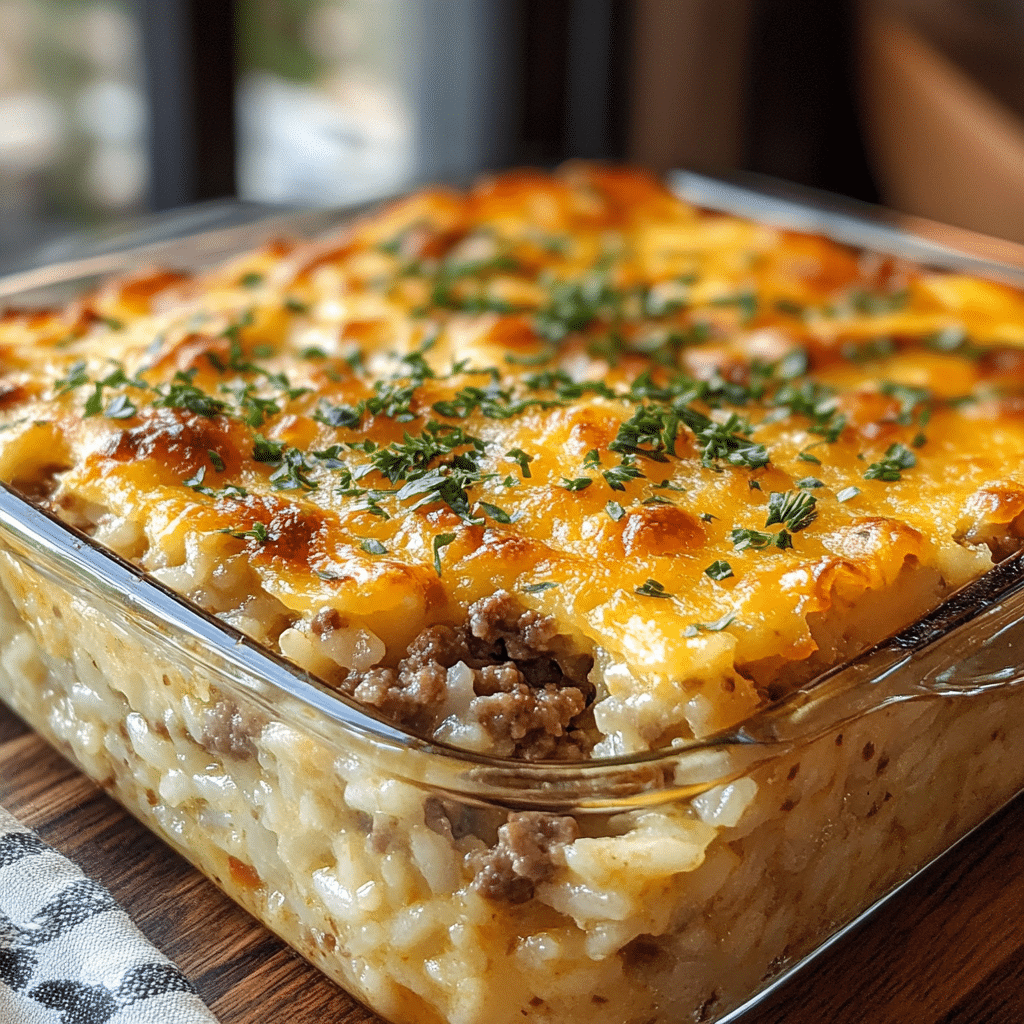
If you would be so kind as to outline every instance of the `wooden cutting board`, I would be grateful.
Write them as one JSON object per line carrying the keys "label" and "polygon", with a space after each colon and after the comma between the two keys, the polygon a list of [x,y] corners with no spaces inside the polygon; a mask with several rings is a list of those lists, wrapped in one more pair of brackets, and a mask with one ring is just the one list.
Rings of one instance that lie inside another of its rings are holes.
{"label": "wooden cutting board", "polygon": [[[223,1024],[379,1024],[379,1019],[336,988],[226,897],[0,706],[0,803],[111,891],[150,940],[182,968]],[[1022,1019],[1024,1000],[1024,801],[1018,800],[892,900],[880,913],[825,953],[804,973],[744,1019],[744,1024],[978,1024],[1012,1024]]]}

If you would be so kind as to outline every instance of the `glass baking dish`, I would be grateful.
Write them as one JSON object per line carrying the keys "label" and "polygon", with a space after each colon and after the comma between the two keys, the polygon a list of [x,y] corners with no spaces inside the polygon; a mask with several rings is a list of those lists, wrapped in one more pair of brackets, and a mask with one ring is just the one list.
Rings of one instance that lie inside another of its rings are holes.
{"label": "glass baking dish", "polygon": [[[414,738],[350,702],[9,490],[0,487],[0,697],[229,894],[362,1001],[393,1022],[491,1024],[524,1021],[729,1021],[1024,787],[1024,561],[1014,555],[908,629],[725,733],[648,754],[576,764],[524,763],[480,756]],[[685,174],[674,182],[687,197],[704,204],[820,232],[851,243],[1022,283],[1024,260],[1009,246],[931,227],[909,234],[880,217],[861,217]],[[321,231],[346,214],[300,215],[24,273],[0,283],[0,297],[22,305],[83,289],[95,276],[154,260],[191,268],[251,247],[268,233]],[[490,902],[469,885],[468,862],[513,860],[533,885],[519,902]]]}

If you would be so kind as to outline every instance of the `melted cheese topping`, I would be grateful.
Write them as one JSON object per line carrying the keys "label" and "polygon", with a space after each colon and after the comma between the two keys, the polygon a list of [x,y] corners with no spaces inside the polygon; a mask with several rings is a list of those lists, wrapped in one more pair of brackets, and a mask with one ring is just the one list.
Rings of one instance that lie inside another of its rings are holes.
{"label": "melted cheese topping", "polygon": [[552,177],[520,172],[484,182],[465,195],[429,190],[380,212],[326,242],[275,244],[201,277],[151,271],[109,285],[65,310],[6,314],[0,323],[0,477],[38,496],[219,613],[273,643],[286,627],[306,632],[326,612],[371,641],[369,660],[394,665],[425,625],[462,622],[471,603],[503,589],[557,622],[559,630],[596,658],[598,753],[619,753],[726,726],[835,661],[900,628],[1019,543],[1024,530],[1024,295],[999,284],[913,265],[689,206],[640,173],[573,166]]}

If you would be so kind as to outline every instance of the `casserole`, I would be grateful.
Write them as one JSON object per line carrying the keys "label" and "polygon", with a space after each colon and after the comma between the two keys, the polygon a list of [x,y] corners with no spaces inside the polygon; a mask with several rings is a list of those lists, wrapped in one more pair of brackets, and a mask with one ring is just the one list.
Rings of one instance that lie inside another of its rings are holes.
{"label": "casserole", "polygon": [[[670,636],[675,628],[690,651],[732,652],[733,619],[695,618],[713,605],[684,608],[688,622],[667,615],[678,603],[643,559],[676,557],[699,535],[701,560],[723,543],[738,553],[730,558],[766,556],[782,563],[780,581],[797,569],[787,552],[813,544],[810,513],[839,533],[851,484],[812,482],[776,491],[759,437],[724,414],[673,406],[706,446],[698,456],[704,469],[729,482],[730,509],[762,508],[782,531],[737,526],[728,532],[703,519],[682,531],[679,504],[664,499],[645,504],[658,488],[674,494],[698,490],[671,473],[659,484],[647,471],[668,463],[675,434],[660,447],[636,437],[622,459],[610,465],[600,459],[638,418],[622,411],[605,438],[579,451],[580,476],[563,475],[562,491],[590,500],[603,479],[612,495],[602,516],[621,527],[625,553],[619,572],[643,571],[615,587],[619,617],[590,616],[592,670],[574,667],[586,631],[571,614],[543,604],[568,580],[549,559],[540,577],[514,578],[515,605],[486,593],[462,596],[473,637],[487,641],[487,630],[504,632],[500,659],[440,656],[449,686],[468,672],[506,671],[508,663],[555,662],[564,679],[534,684],[570,709],[551,726],[531,708],[526,726],[489,729],[494,720],[443,709],[426,722],[394,709],[394,678],[382,688],[373,673],[376,647],[422,643],[423,627],[436,628],[408,605],[360,620],[358,607],[345,606],[346,622],[296,615],[268,638],[319,681],[239,635],[228,624],[185,605],[158,583],[188,592],[223,617],[259,634],[255,621],[279,614],[272,605],[218,604],[216,567],[195,587],[174,570],[195,560],[149,565],[157,582],[6,492],[4,558],[4,699],[302,953],[392,1020],[495,1020],[492,992],[502,992],[509,1019],[573,1020],[719,1019],[1001,804],[1019,788],[1013,624],[1019,619],[1019,559],[1015,556],[928,617],[925,608],[992,561],[1018,538],[1011,459],[985,482],[963,561],[931,559],[920,530],[895,532],[860,517],[846,535],[845,561],[857,561],[849,537],[898,549],[897,571],[857,592],[885,602],[897,626],[918,619],[915,626],[803,689],[817,669],[891,630],[878,623],[852,627],[849,645],[815,635],[830,657],[819,663],[790,636],[778,642],[774,657],[786,642],[785,673],[770,656],[747,656],[736,677],[692,672],[676,717],[667,718],[657,669],[646,692],[626,678],[636,663],[623,665],[630,635]],[[141,460],[115,458],[144,405],[130,389],[160,396],[152,402],[154,420],[174,405],[138,367],[124,362],[119,378],[71,372],[72,358],[124,328],[103,324],[82,345],[77,337],[52,384],[67,406],[92,393],[103,419],[92,454],[133,468]],[[50,430],[48,446],[7,442],[5,476],[130,558],[145,563],[147,547],[124,520],[67,499],[71,468],[51,462],[67,432]],[[229,494],[204,494],[211,487],[192,464],[180,466],[176,486],[208,500],[191,499],[180,521],[184,548],[196,520],[240,571],[261,565],[273,521],[245,520]],[[927,442],[889,454],[901,428],[922,428],[920,387],[909,380],[885,396],[896,403],[874,457],[859,468],[858,480],[899,483],[900,473],[927,459]],[[287,489],[307,493],[313,467],[283,458],[278,422],[265,415],[270,468],[235,467],[236,450],[203,440],[214,471],[250,493],[283,469]],[[992,327],[999,396],[985,450],[1015,450],[1011,398],[1019,325],[1011,318]],[[365,556],[406,548],[438,579],[459,573],[454,520],[436,519],[432,543],[393,534],[365,536]],[[844,426],[831,436],[836,407],[815,397],[814,438],[804,429],[790,457],[831,469],[810,443],[842,446]],[[432,410],[484,431],[466,397],[481,403],[513,400],[490,392],[481,397],[464,386],[451,395],[430,394]],[[438,511],[459,514],[469,531],[485,516],[505,526],[511,515],[488,495],[471,504],[461,495]],[[702,304],[739,335],[746,305],[735,292],[705,294]],[[354,415],[355,401],[316,406],[324,427],[343,432],[361,426],[368,404]],[[522,471],[505,489],[529,496],[542,453],[518,446],[510,462]],[[400,356],[431,389],[442,371],[422,369],[446,341],[425,348],[420,336]],[[661,544],[666,530],[652,529],[645,509],[673,508],[672,550],[637,550],[637,536]],[[770,231],[707,217],[699,228],[766,239],[764,252],[780,252]],[[347,675],[332,676],[312,638],[347,644]],[[231,312],[219,335],[222,365],[239,358],[233,343],[249,326]],[[623,401],[585,373],[567,384],[597,394],[586,413]],[[507,586],[507,566],[535,571],[538,559],[521,548],[513,559],[484,564]],[[948,408],[934,412],[930,432],[955,444],[957,424]],[[11,417],[12,437],[47,429],[37,407],[23,424]],[[545,383],[542,412],[562,416],[565,396]],[[657,377],[647,378],[637,410],[649,413],[659,400]],[[211,342],[172,337],[175,359],[185,350],[206,356]],[[238,265],[206,280],[238,285],[256,270]],[[225,381],[240,407],[273,400]],[[386,496],[378,487],[370,500],[393,511],[389,502],[419,498],[417,489]],[[384,418],[413,423],[419,412],[397,401]],[[399,441],[375,438],[362,452],[397,454]],[[108,492],[127,485],[120,469],[96,477]],[[715,585],[742,574],[720,565],[713,575],[696,569]],[[802,369],[771,384],[773,406]],[[545,634],[525,656],[513,650],[532,631]],[[509,349],[523,363],[547,354],[530,346]],[[310,564],[328,584],[345,583],[334,568]],[[729,697],[707,700],[700,691],[709,678]],[[476,677],[472,701],[519,690],[482,691]],[[379,586],[358,594],[368,605],[378,598]],[[766,613],[767,632],[788,620]],[[21,318],[38,335],[46,319]],[[766,438],[775,452],[794,438]],[[427,476],[388,478],[407,487]],[[661,347],[641,332],[626,340]],[[950,279],[926,276],[928,287],[941,288]],[[143,432],[134,439],[147,445],[162,435]],[[554,342],[594,325],[577,323]]]}

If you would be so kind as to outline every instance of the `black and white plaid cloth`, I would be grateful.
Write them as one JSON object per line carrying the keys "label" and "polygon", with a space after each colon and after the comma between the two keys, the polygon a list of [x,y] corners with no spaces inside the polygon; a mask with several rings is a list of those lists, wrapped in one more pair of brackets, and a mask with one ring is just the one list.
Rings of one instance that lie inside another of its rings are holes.
{"label": "black and white plaid cloth", "polygon": [[151,946],[105,888],[85,877],[78,868],[43,843],[38,837],[0,807],[0,1023],[5,1024],[217,1024],[180,970]]}

